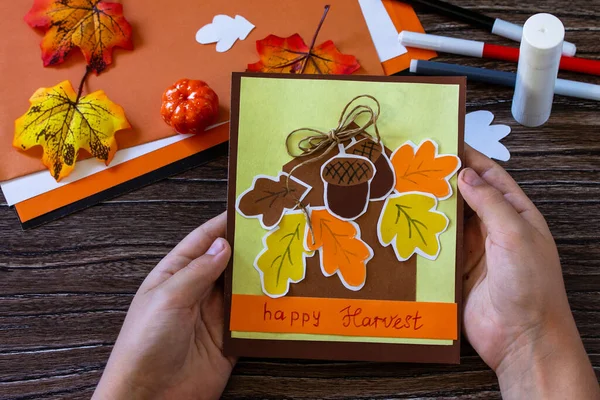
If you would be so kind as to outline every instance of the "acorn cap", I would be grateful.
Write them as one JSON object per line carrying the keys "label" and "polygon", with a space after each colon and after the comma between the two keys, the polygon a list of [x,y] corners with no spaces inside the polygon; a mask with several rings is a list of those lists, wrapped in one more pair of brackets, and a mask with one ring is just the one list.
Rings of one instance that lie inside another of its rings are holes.
{"label": "acorn cap", "polygon": [[383,150],[382,144],[377,142],[371,138],[365,138],[358,141],[351,146],[347,150],[346,148],[346,153],[360,156],[365,157],[372,161],[374,163],[378,160]]}
{"label": "acorn cap", "polygon": [[329,184],[341,186],[351,186],[366,183],[372,179],[374,175],[374,164],[366,158],[338,156],[340,157],[334,157],[325,164],[322,171],[322,178]]}

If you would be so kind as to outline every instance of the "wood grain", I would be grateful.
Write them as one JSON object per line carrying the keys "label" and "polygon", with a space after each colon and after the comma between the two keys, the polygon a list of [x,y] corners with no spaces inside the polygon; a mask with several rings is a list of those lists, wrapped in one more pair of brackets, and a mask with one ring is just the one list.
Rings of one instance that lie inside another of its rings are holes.
{"label": "wood grain", "polygon": [[[99,378],[135,291],[149,270],[190,230],[226,209],[227,159],[221,158],[211,163],[31,231],[22,232],[15,214],[0,195],[0,398],[8,400],[43,399],[86,399],[90,397]],[[504,165],[545,215],[557,242],[570,303],[583,340],[596,372],[600,376],[600,175],[600,108],[599,103],[556,96],[552,117],[545,126],[533,129],[518,126],[510,115],[511,89],[469,83],[467,98],[468,111],[487,109],[496,114],[496,121],[510,125],[514,131],[504,142],[513,155]],[[496,377],[466,343],[462,351],[462,364],[457,366],[320,362],[289,360],[242,360],[236,368],[223,397],[227,399],[279,398],[347,398],[500,399]],[[578,45],[578,55],[600,60],[600,43],[597,39],[600,19],[600,0],[526,2],[511,0],[452,0],[457,4],[514,22],[524,22],[529,15],[538,12],[551,12],[561,18],[566,27],[566,38]],[[512,43],[444,17],[417,10],[427,32],[502,44]],[[448,56],[438,60],[515,71],[515,64]],[[560,77],[600,84],[600,78],[560,72]]]}

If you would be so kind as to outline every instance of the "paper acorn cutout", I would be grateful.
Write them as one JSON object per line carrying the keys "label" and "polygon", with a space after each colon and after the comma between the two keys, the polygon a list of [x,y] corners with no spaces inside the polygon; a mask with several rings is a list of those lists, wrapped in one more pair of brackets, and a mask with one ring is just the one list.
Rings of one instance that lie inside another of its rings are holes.
{"label": "paper acorn cutout", "polygon": [[376,171],[370,187],[370,200],[384,200],[393,190],[395,183],[395,175],[390,161],[385,153],[382,141],[377,142],[372,138],[368,137],[351,144],[346,150],[347,153],[368,158],[374,164]]}
{"label": "paper acorn cutout", "polygon": [[325,162],[321,169],[321,177],[324,183],[324,199],[325,205],[331,213],[343,220],[351,220],[355,219],[366,212],[369,203],[371,183],[376,172],[374,164],[366,157],[342,153]]}

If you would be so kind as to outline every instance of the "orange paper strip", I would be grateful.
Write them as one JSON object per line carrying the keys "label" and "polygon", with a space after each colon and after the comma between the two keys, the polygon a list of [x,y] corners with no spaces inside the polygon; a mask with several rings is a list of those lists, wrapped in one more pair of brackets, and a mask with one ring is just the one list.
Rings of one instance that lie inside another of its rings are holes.
{"label": "orange paper strip", "polygon": [[260,295],[245,295],[233,294],[230,321],[230,331],[284,333],[294,333],[372,337],[412,338],[457,340],[458,335],[457,322],[457,305],[453,303],[438,303],[348,299],[296,297],[284,297],[276,299]]}

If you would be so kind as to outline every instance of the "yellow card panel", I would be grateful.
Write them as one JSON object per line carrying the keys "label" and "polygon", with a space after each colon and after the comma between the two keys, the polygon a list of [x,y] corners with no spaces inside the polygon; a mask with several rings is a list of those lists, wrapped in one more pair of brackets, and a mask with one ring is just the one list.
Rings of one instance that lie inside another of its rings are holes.
{"label": "yellow card panel", "polygon": [[[285,149],[285,139],[288,133],[297,128],[310,127],[327,130],[336,126],[341,111],[351,98],[363,94],[369,94],[377,98],[381,105],[381,115],[378,121],[378,126],[385,145],[393,150],[409,140],[417,144],[426,138],[438,142],[440,154],[458,154],[459,85],[449,85],[414,83],[334,81],[299,79],[276,79],[243,77],[241,82],[236,197],[252,185],[253,178],[259,174],[277,176],[283,165],[291,160]],[[456,177],[451,180],[454,195],[449,199],[439,202],[438,209],[446,214],[451,222],[446,232],[441,235],[441,251],[437,260],[431,261],[421,257],[417,257],[417,301],[442,302],[454,302],[456,239]],[[233,278],[233,294],[262,294],[259,274],[253,267],[254,260],[262,248],[262,238],[266,233],[257,219],[248,219],[236,213],[236,221]],[[231,336],[260,339],[346,341],[347,337],[322,335],[233,332]],[[369,342],[451,345],[453,341],[412,339],[364,338],[352,338],[352,341]]]}

